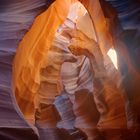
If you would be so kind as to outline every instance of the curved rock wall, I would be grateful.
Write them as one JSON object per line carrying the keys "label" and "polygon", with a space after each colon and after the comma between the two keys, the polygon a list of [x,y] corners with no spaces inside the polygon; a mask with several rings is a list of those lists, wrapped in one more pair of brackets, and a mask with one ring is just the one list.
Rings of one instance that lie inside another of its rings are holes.
{"label": "curved rock wall", "polygon": [[[1,127],[11,128],[15,129],[15,131],[19,132],[19,136],[16,134],[10,133],[14,130],[0,129],[0,137],[4,139],[6,136],[8,140],[9,139],[28,139],[29,137],[33,137],[29,139],[37,139],[32,132],[28,124],[26,123],[17,106],[15,103],[11,88],[12,86],[11,80],[12,76],[12,65],[13,59],[15,55],[17,47],[24,34],[28,31],[33,22],[35,17],[40,13],[45,10],[50,3],[45,0],[33,0],[35,1],[28,0],[20,1],[12,0],[10,2],[7,0],[1,0],[0,3],[0,63],[0,94],[0,111],[2,112],[0,116],[0,121]],[[113,1],[111,0],[107,0],[116,10],[121,27],[122,25],[122,30],[127,30],[126,32],[122,32],[122,39],[126,45],[134,65],[138,71],[139,69],[139,37],[139,31],[140,27],[139,18],[139,2],[135,0],[136,1],[129,0],[127,1],[123,0],[121,1],[117,0]],[[56,103],[55,101],[56,107],[60,112],[62,120],[59,122],[58,126],[65,128],[71,124],[69,123],[73,123],[72,128],[74,127],[74,119],[77,114],[77,127],[83,127],[82,124],[86,123],[82,121],[82,117],[87,119],[87,126],[90,125],[90,120],[89,116],[95,115],[96,114],[98,119],[99,113],[92,114],[91,110],[87,111],[88,110],[87,103],[90,106],[95,106],[91,100],[92,96],[85,91],[81,91],[75,98],[75,102],[74,107],[75,114],[72,111],[72,110],[65,114],[63,114],[68,108],[72,108],[72,101],[74,100],[64,96],[57,98]],[[62,132],[58,132],[58,130],[48,130],[40,129],[39,132],[42,136],[41,139],[43,140],[47,137],[44,136],[45,132],[50,139],[58,139],[58,135],[62,139],[68,138],[70,134],[63,132],[65,134],[65,138],[60,135]],[[90,131],[83,128],[82,129],[91,139],[99,133],[91,129]],[[132,94],[134,87],[129,86],[127,85],[131,85],[131,82],[127,83],[128,75],[125,83],[128,93]],[[104,133],[104,136],[109,139],[112,137],[110,133]],[[19,137],[23,130],[25,133],[25,137]],[[62,107],[61,101],[64,102],[65,100],[65,108]],[[138,112],[138,100],[135,106]],[[21,128],[21,133],[18,131],[14,128]],[[84,97],[85,99],[81,105],[81,101]],[[129,96],[130,99],[136,96]],[[87,112],[86,116],[83,115]],[[67,119],[71,119],[68,121],[67,123]],[[134,139],[131,136],[130,139]],[[120,137],[115,139],[121,139]],[[88,112],[90,114],[88,117]]]}

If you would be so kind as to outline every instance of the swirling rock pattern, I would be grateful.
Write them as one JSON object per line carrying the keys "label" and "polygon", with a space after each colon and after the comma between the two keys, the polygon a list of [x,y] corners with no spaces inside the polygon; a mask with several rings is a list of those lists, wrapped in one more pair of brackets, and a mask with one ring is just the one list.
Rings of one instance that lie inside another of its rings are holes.
{"label": "swirling rock pattern", "polygon": [[[55,99],[58,94],[58,88],[55,81],[58,75],[58,71],[60,74],[60,64],[58,69],[58,65],[56,65],[57,71],[51,66],[47,68],[47,72],[51,78],[55,85],[51,87],[55,90],[51,91],[54,93],[53,99],[49,100],[47,98],[47,103],[52,104],[52,100],[55,100],[55,108],[54,105],[47,107],[48,110],[44,110],[44,105],[42,109],[45,113],[49,111],[51,120],[53,121],[57,118],[51,118],[53,116],[51,113],[52,110],[58,115],[57,122],[55,122],[52,129],[41,128],[38,126],[39,133],[42,140],[47,139],[53,140],[54,139],[77,139],[69,136],[72,136],[73,131],[60,131],[54,128],[57,124],[57,127],[67,129],[75,129],[75,127],[79,128],[87,135],[89,139],[103,139],[105,138],[110,140],[131,139],[140,139],[136,135],[132,136],[131,133],[121,132],[124,131],[119,128],[118,132],[115,129],[112,133],[112,130],[103,131],[103,138],[100,132],[96,129],[97,123],[100,127],[107,126],[112,126],[113,118],[109,116],[114,116],[121,119],[114,122],[114,126],[120,125],[120,122],[125,122],[124,113],[125,112],[122,107],[123,100],[121,95],[119,94],[125,92],[118,89],[115,84],[113,89],[107,86],[113,83],[107,83],[111,81],[107,81],[105,84],[105,88],[110,92],[112,96],[107,92],[106,97],[106,102],[108,103],[109,111],[106,115],[104,115],[99,118],[99,112],[96,106],[97,100],[93,98],[96,96],[90,92],[92,91],[89,84],[93,80],[90,74],[90,70],[88,66],[89,61],[86,57],[87,62],[83,64],[79,76],[80,80],[78,82],[79,85],[76,86],[77,93],[74,95],[68,96],[68,94],[59,96]],[[33,0],[35,1],[28,0],[20,1],[12,0],[11,1],[5,0],[1,0],[0,3],[0,72],[0,111],[2,112],[0,116],[0,121],[1,127],[6,127],[5,129],[1,128],[0,131],[0,138],[3,139],[38,139],[36,135],[31,128],[24,119],[22,115],[15,102],[15,98],[13,97],[11,85],[12,68],[12,64],[15,53],[19,42],[27,31],[28,31],[34,19],[37,15],[45,10],[47,4],[49,5],[51,1],[41,0]],[[114,0],[116,1],[106,0],[116,9],[116,13],[118,14],[118,22],[120,22],[121,32],[119,28],[115,39],[118,41],[118,36],[122,33],[120,37],[123,41],[130,55],[132,62],[132,67],[134,67],[138,73],[139,69],[139,35],[139,1],[134,0],[122,1]],[[139,118],[139,108],[138,110],[139,102],[139,78],[137,73],[134,73],[128,69],[127,69],[127,64],[125,67],[121,67],[121,71],[122,75],[125,75],[124,81],[125,89],[129,96],[128,105],[130,102],[134,111],[135,109],[135,115]],[[43,69],[41,70],[42,80],[45,74],[45,73]],[[52,47],[49,54],[51,57],[51,52],[57,49]],[[85,87],[90,90],[81,90]],[[58,57],[63,58],[57,52]],[[21,136],[24,131],[25,136],[21,137]],[[81,135],[83,134],[78,132],[77,135]],[[122,112],[119,117],[118,112]],[[50,68],[53,73],[54,74],[50,73]],[[88,76],[90,79],[85,80]],[[113,27],[117,27],[116,23]],[[119,46],[123,46],[121,42]],[[119,57],[121,61],[123,57]],[[65,49],[60,51],[65,52]],[[116,77],[113,75],[112,79]],[[136,93],[133,96],[132,93]],[[85,134],[83,137],[86,138]],[[126,69],[128,72],[126,74]],[[47,76],[49,82],[49,77]],[[41,92],[42,87],[40,87]],[[130,100],[133,99],[131,103]],[[84,84],[82,84],[84,80]],[[49,88],[46,90],[50,90]],[[12,132],[16,132],[16,134]],[[131,113],[130,116],[131,119]]]}

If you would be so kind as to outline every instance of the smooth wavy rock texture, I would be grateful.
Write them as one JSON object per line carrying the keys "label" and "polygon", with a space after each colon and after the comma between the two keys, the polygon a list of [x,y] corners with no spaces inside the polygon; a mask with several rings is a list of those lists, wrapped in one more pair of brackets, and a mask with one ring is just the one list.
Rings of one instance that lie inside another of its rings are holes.
{"label": "smooth wavy rock texture", "polygon": [[[140,67],[139,57],[140,53],[140,4],[139,0],[80,0],[88,11],[95,29],[92,37],[100,44],[105,61],[105,67],[110,78],[102,80],[95,79],[91,63],[93,59],[85,56],[74,56],[67,47],[70,41],[56,33],[58,28],[66,18],[69,6],[74,0],[57,0],[56,6],[53,0],[0,0],[0,139],[5,140],[87,140],[137,140],[140,138],[139,133],[140,113],[139,109],[140,95],[140,87],[139,85],[140,77],[139,73]],[[116,70],[106,54],[112,45],[116,51],[118,56],[118,70]],[[33,50],[24,45],[26,41],[29,46],[35,46]],[[29,105],[30,97],[34,102],[36,106],[32,106],[33,102]],[[87,31],[85,27],[81,25],[82,31]],[[15,83],[13,82],[14,76],[17,78]],[[47,45],[45,50],[42,45]],[[42,63],[34,63],[39,61]],[[25,62],[22,66],[21,62]],[[17,67],[18,71],[14,71]],[[41,76],[38,78],[38,73]],[[42,44],[40,45],[41,40]]]}

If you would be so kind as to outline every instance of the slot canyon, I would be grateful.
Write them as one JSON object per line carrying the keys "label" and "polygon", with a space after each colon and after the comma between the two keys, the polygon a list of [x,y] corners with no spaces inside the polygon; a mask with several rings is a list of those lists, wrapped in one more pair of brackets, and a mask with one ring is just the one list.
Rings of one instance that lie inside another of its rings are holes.
{"label": "slot canyon", "polygon": [[140,140],[140,73],[140,63],[139,59],[140,51],[140,0],[0,0],[0,140]]}

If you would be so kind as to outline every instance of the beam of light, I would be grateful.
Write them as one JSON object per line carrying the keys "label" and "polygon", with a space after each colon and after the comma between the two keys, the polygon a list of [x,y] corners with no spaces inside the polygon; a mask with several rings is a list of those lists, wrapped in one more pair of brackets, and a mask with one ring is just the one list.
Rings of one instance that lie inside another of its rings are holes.
{"label": "beam of light", "polygon": [[118,69],[117,62],[117,54],[115,50],[113,49],[109,49],[109,52],[108,50],[107,54],[110,58],[116,69]]}

